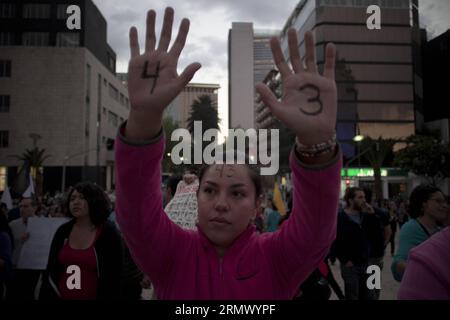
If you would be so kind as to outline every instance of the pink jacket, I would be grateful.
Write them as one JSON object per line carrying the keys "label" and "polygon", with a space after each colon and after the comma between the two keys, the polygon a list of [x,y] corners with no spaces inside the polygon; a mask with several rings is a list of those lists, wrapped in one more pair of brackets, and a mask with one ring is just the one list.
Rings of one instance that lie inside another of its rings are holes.
{"label": "pink jacket", "polygon": [[291,299],[297,292],[300,283],[315,269],[328,253],[331,244],[335,238],[339,194],[341,159],[340,153],[332,162],[320,168],[308,168],[299,162],[293,152],[290,157],[294,187],[293,213],[278,232],[259,235],[252,225],[239,236],[220,260],[213,246],[201,231],[187,231],[180,228],[168,218],[163,210],[161,186],[161,161],[164,150],[164,140],[162,134],[151,143],[139,146],[134,145],[119,134],[116,144],[116,208],[117,220],[132,254],[137,264],[143,272],[149,276],[154,286],[158,299]]}

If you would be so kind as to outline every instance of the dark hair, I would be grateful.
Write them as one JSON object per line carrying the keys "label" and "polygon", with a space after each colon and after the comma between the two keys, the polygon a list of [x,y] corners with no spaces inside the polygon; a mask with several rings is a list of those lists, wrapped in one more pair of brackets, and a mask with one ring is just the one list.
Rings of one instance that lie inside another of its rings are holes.
{"label": "dark hair", "polygon": [[360,191],[364,192],[364,190],[358,187],[349,187],[346,191],[344,197],[344,199],[348,207],[350,204],[350,200],[352,200],[355,198],[356,192]]}
{"label": "dark hair", "polygon": [[363,188],[363,193],[364,191],[366,201],[367,203],[371,203],[372,201],[372,194],[373,196],[372,189],[370,188],[367,187]]}
{"label": "dark hair", "polygon": [[424,214],[423,209],[423,204],[429,200],[434,193],[439,192],[443,192],[438,188],[431,185],[419,185],[412,191],[409,200],[409,214],[411,218],[418,218]]}
{"label": "dark hair", "polygon": [[13,235],[8,223],[7,217],[3,214],[0,213],[0,232],[6,232],[10,238],[12,249],[14,246],[14,240]]}
{"label": "dark hair", "polygon": [[89,212],[89,216],[92,223],[97,227],[103,224],[108,218],[111,212],[111,203],[107,195],[102,188],[95,184],[91,182],[80,182],[70,191],[66,200],[66,204],[65,206],[67,211],[71,216],[70,207],[70,200],[71,196],[75,190],[83,195],[88,204]]}
{"label": "dark hair", "polygon": [[177,186],[178,184],[182,179],[182,177],[180,176],[174,175],[176,176],[170,176],[167,181],[167,188],[170,188],[172,197],[173,197],[176,191]]}
{"label": "dark hair", "polygon": [[[249,174],[249,176],[255,187],[255,200],[257,200],[262,194],[262,185],[261,178],[258,167],[257,166],[249,164],[245,164],[245,168],[246,167]],[[200,185],[203,178],[203,177],[206,172],[213,164],[211,165],[204,165],[200,168],[199,173],[199,183]]]}

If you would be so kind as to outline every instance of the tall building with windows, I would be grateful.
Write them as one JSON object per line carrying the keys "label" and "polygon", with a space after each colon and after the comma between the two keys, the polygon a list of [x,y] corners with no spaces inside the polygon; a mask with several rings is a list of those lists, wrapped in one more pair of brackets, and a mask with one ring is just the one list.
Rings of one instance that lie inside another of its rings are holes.
{"label": "tall building with windows", "polygon": [[275,68],[271,52],[269,41],[271,37],[279,35],[279,30],[263,30],[253,29],[253,23],[233,22],[232,27],[229,31],[228,47],[229,87],[229,127],[246,129],[255,127],[255,84],[262,81],[266,76],[269,71]]}
{"label": "tall building with windows", "polygon": [[[83,180],[92,180],[108,189],[114,186],[114,165],[113,142],[120,124],[128,115],[129,104],[126,87],[115,77],[115,65],[116,55],[106,41],[106,20],[91,0],[52,0],[35,2],[18,0],[0,3],[0,186],[1,191],[7,183],[10,187],[14,182],[21,162],[9,155],[20,155],[35,145],[49,155],[41,169],[44,176],[43,187],[45,191],[56,191],[62,188],[62,172],[66,172],[65,187]],[[66,9],[70,4],[79,6],[81,14],[81,29],[69,30],[66,25],[67,14]]]}

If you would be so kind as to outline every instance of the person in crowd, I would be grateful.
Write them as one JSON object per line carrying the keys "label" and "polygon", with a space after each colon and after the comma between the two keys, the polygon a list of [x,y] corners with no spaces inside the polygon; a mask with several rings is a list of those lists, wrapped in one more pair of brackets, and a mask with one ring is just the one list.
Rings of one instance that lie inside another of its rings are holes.
{"label": "person in crowd", "polygon": [[[369,258],[368,265],[375,265],[379,267],[382,272],[384,265],[385,248],[389,241],[392,233],[389,221],[389,212],[387,209],[388,203],[387,199],[382,200],[383,206],[381,207],[377,206],[375,199],[371,199],[373,194],[371,188],[363,188],[366,201],[368,204],[372,204],[374,215],[366,215],[367,224],[369,226],[368,230],[369,250]],[[375,299],[378,300],[381,293],[381,289],[374,289]]]}
{"label": "person in crowd", "polygon": [[408,265],[405,271],[399,288],[398,295],[398,300],[450,300],[450,275],[449,271],[450,261],[450,226],[441,231],[411,250],[409,256]]}
{"label": "person in crowd", "polygon": [[12,268],[12,254],[14,238],[13,237],[12,232],[8,224],[7,217],[7,212],[0,212],[0,301],[5,299],[7,283],[11,280]]}
{"label": "person in crowd", "polygon": [[405,201],[401,201],[398,206],[398,219],[399,231],[401,228],[409,219],[407,207],[407,205]]}
{"label": "person in crowd", "polygon": [[[123,262],[122,242],[118,231],[114,224],[107,219],[111,211],[111,206],[108,196],[99,186],[90,182],[83,182],[78,184],[70,191],[66,205],[68,211],[71,215],[72,219],[58,228],[53,238],[46,270],[44,274],[40,295],[40,299],[87,300],[100,299],[114,299],[120,297],[120,280]],[[74,270],[72,266],[79,267]]]}
{"label": "person in crowd", "polygon": [[19,202],[20,204],[20,199],[14,199],[13,202],[13,208],[8,211],[8,222],[10,222],[12,221],[20,218],[20,209]]}
{"label": "person in crowd", "polygon": [[345,298],[348,300],[372,300],[376,299],[376,295],[375,290],[368,289],[366,284],[367,280],[367,269],[371,255],[371,245],[372,235],[381,228],[378,219],[372,206],[366,202],[364,190],[357,187],[351,187],[346,190],[344,197],[347,206],[342,210],[338,212],[337,235],[336,239],[331,250],[330,257],[333,262],[336,257],[340,263],[341,273],[344,283]]}
{"label": "person in crowd", "polygon": [[19,265],[19,261],[24,243],[28,240],[30,236],[27,230],[27,225],[30,218],[35,218],[37,217],[36,213],[38,204],[35,198],[22,198],[19,203],[20,215],[21,217],[10,222],[9,225],[11,229],[13,237],[13,248],[12,264],[13,270],[12,279],[7,289],[7,300],[35,300],[35,291],[41,272],[38,270],[24,269]]}
{"label": "person in crowd", "polygon": [[1,204],[0,202],[0,215],[3,215],[7,220],[8,218],[8,210],[9,212],[7,205],[7,204],[2,202]]}
{"label": "person in crowd", "polygon": [[173,175],[168,178],[165,191],[165,203],[167,204],[171,201],[175,194],[177,189],[178,184],[182,179],[182,177],[177,175]]}
{"label": "person in crowd", "polygon": [[404,273],[407,266],[408,256],[411,249],[417,246],[426,240],[432,235],[441,229],[440,224],[444,222],[447,218],[448,206],[444,195],[440,189],[431,185],[418,185],[412,192],[409,199],[409,216],[412,218],[402,226],[399,236],[399,244],[397,252],[394,257],[391,267],[392,274],[397,281],[401,281]]}
{"label": "person in crowd", "polygon": [[395,240],[397,228],[398,220],[398,213],[397,206],[395,202],[396,201],[390,201],[389,204],[389,222],[391,229],[391,235],[389,240],[391,256],[393,257],[395,253]]}
{"label": "person in crowd", "polygon": [[311,31],[305,34],[305,68],[300,57],[296,30],[288,30],[292,69],[286,63],[277,37],[270,40],[275,63],[280,71],[284,88],[284,96],[279,102],[268,87],[262,84],[256,86],[265,103],[283,124],[295,133],[297,140],[290,157],[295,192],[291,217],[279,232],[258,234],[252,223],[259,207],[262,188],[259,173],[248,164],[206,164],[199,173],[198,206],[198,230],[184,230],[171,221],[163,210],[161,188],[161,161],[164,151],[162,127],[163,111],[183,89],[201,66],[197,63],[191,64],[178,76],[176,68],[179,56],[184,46],[189,26],[189,20],[183,19],[175,42],[169,51],[174,10],[166,8],[159,44],[156,48],[155,25],[155,11],[148,11],[145,53],[140,54],[137,31],[133,26],[130,32],[129,95],[131,103],[128,121],[120,128],[115,151],[117,170],[117,219],[130,250],[137,263],[152,281],[158,299],[291,299],[296,294],[298,287],[325,257],[335,236],[336,222],[342,160],[340,149],[335,140],[337,93],[334,77],[335,46],[327,44],[323,76],[317,72],[314,41]]}
{"label": "person in crowd", "polygon": [[278,228],[281,217],[281,216],[273,200],[269,199],[267,202],[267,205],[265,209],[265,218],[266,232],[275,232]]}

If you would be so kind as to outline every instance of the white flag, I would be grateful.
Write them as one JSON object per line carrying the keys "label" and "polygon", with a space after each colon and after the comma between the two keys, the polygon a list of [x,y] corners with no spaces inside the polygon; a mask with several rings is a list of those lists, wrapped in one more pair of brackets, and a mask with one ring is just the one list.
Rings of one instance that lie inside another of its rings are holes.
{"label": "white flag", "polygon": [[25,198],[31,198],[35,192],[33,179],[31,173],[29,175],[29,184],[27,188],[23,194],[22,196]]}
{"label": "white flag", "polygon": [[3,193],[1,198],[0,203],[5,203],[9,211],[10,210],[13,208],[13,203],[9,189],[9,187],[6,187]]}

